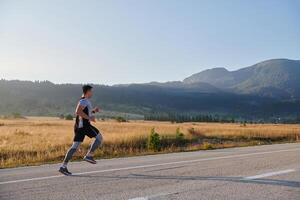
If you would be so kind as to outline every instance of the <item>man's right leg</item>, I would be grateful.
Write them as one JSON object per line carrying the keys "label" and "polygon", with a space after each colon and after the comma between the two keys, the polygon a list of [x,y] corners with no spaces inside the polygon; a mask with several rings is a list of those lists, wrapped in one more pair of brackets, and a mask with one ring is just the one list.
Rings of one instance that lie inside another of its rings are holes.
{"label": "man's right leg", "polygon": [[93,164],[96,164],[96,162],[93,157],[94,153],[95,150],[101,145],[102,141],[102,136],[98,129],[95,127],[91,125],[90,125],[88,129],[87,136],[91,138],[94,137],[95,137],[95,139],[93,143],[91,145],[89,150],[84,158],[84,160]]}

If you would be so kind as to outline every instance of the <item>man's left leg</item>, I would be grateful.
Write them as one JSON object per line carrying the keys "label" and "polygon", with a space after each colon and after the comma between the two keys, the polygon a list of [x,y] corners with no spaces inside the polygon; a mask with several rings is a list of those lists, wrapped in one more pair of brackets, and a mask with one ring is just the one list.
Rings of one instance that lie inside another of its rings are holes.
{"label": "man's left leg", "polygon": [[78,149],[80,145],[83,141],[85,136],[83,130],[81,129],[74,129],[75,133],[72,146],[69,149],[66,154],[62,165],[58,171],[66,175],[71,175],[72,173],[68,171],[67,166],[68,162],[70,161],[72,157]]}
{"label": "man's left leg", "polygon": [[88,135],[90,137],[95,137],[95,139],[93,143],[91,145],[89,150],[84,158],[84,160],[93,164],[96,164],[96,162],[93,158],[94,153],[97,148],[101,145],[102,140],[102,136],[98,129],[95,127],[91,125],[89,128],[90,133],[86,135]]}
{"label": "man's left leg", "polygon": [[60,172],[66,175],[71,175],[72,173],[68,171],[67,166],[68,163],[71,159],[73,155],[77,150],[81,143],[82,142],[78,142],[74,141],[72,145],[69,150],[68,150],[66,154],[62,165],[59,169],[59,173]]}

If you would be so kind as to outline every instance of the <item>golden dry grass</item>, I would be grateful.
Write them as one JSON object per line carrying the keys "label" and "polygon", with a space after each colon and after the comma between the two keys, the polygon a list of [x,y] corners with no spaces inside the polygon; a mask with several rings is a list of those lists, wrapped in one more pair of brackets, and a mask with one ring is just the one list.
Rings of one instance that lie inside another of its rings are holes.
{"label": "golden dry grass", "polygon": [[[248,124],[244,126],[237,124],[205,123],[188,123],[174,124],[166,122],[132,121],[124,123],[120,123],[113,121],[98,121],[95,125],[97,126],[103,135],[104,140],[104,144],[103,148],[97,151],[97,157],[107,157],[144,154],[149,152],[144,146],[139,144],[146,141],[151,129],[154,128],[160,135],[169,136],[173,136],[177,128],[191,141],[194,136],[190,133],[192,128],[195,133],[206,137],[227,138],[237,137],[241,136],[245,138],[261,138],[268,139],[277,138],[286,138],[290,141],[294,141],[300,138],[300,125]],[[30,117],[26,119],[14,119],[0,120],[0,168],[18,166],[55,162],[62,160],[66,151],[72,143],[73,133],[73,121],[60,120],[55,118],[35,117]],[[87,137],[78,155],[82,156],[85,152],[91,140]],[[202,146],[193,145],[189,145],[183,150],[191,150],[204,148],[208,145],[202,141]],[[229,147],[238,145],[231,143],[226,144],[218,144],[214,147]],[[168,151],[178,150],[175,146]],[[288,142],[285,139],[281,142]],[[249,143],[244,144],[249,146]]]}

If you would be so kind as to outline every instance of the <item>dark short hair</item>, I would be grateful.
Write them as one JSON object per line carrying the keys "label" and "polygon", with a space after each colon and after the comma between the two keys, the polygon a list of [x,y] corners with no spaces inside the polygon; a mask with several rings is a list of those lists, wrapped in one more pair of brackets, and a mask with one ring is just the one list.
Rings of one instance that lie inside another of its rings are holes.
{"label": "dark short hair", "polygon": [[88,85],[83,85],[82,88],[83,94],[85,94],[93,88],[92,86]]}

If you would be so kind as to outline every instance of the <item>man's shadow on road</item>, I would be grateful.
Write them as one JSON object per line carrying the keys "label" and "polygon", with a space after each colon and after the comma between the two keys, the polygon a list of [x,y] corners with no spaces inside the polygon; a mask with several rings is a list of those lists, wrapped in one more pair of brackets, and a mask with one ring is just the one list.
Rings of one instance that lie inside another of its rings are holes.
{"label": "man's shadow on road", "polygon": [[115,176],[110,176],[102,175],[104,176],[96,175],[76,175],[75,173],[74,177],[98,178],[115,179],[131,179],[152,180],[172,180],[187,181],[192,180],[207,181],[220,181],[229,182],[244,183],[255,184],[270,185],[274,185],[291,187],[300,188],[300,182],[298,181],[281,180],[275,179],[251,179],[253,180],[246,179],[242,177],[238,177],[206,176],[173,176],[155,175],[137,174],[133,174],[122,176],[117,175]]}

